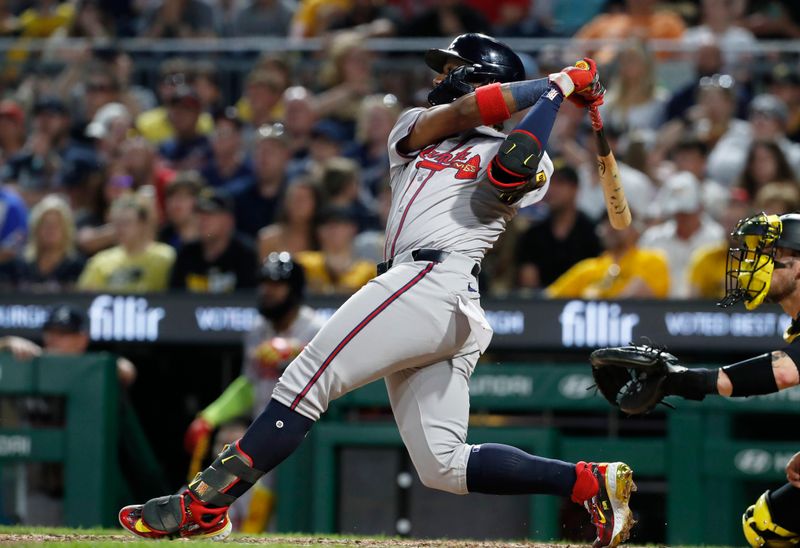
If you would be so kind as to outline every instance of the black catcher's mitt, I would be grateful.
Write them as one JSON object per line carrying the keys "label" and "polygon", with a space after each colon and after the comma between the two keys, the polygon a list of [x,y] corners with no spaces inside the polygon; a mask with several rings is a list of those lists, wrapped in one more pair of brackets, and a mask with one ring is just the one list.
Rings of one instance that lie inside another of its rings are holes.
{"label": "black catcher's mitt", "polygon": [[653,346],[632,344],[628,346],[596,349],[590,356],[593,377],[600,392],[613,406],[617,406],[624,412],[632,415],[650,412],[667,394],[664,384],[669,373],[684,369],[678,363],[678,359],[673,355]]}

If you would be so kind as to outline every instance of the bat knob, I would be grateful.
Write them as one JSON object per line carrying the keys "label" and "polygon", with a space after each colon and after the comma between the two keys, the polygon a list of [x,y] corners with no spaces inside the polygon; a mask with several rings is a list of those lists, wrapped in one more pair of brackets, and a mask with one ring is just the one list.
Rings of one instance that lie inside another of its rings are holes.
{"label": "bat knob", "polygon": [[589,64],[585,61],[584,60],[580,60],[575,63],[575,67],[580,69],[587,70],[590,68]]}

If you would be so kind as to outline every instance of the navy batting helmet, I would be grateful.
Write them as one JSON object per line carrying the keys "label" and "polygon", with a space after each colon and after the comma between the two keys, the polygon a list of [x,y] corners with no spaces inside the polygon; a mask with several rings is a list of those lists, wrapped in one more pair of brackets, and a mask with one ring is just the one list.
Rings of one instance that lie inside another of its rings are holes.
{"label": "navy batting helmet", "polygon": [[289,253],[285,252],[271,252],[259,269],[258,278],[259,282],[269,281],[282,282],[288,282],[291,288],[293,293],[299,297],[303,296],[305,288],[305,275],[302,266],[294,261]]}
{"label": "navy batting helmet", "polygon": [[464,63],[463,67],[452,70],[445,79],[430,92],[428,99],[432,105],[448,103],[474,90],[472,84],[482,85],[493,82],[510,82],[524,79],[525,75],[524,68],[521,60],[513,50],[506,45],[487,35],[476,33],[467,33],[456,37],[447,49],[430,49],[425,55],[426,65],[441,74],[447,61],[454,60]]}

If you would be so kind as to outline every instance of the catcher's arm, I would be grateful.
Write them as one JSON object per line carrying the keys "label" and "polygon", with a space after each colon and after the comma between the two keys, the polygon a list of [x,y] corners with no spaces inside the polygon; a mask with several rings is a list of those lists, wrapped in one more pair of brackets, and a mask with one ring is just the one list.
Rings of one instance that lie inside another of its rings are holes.
{"label": "catcher's arm", "polygon": [[800,353],[790,346],[786,350],[763,354],[750,359],[720,368],[705,369],[701,368],[688,369],[679,365],[676,356],[646,345],[630,345],[632,346],[599,349],[593,352],[590,358],[593,375],[599,390],[609,402],[630,414],[647,413],[667,396],[674,395],[698,401],[711,394],[734,397],[743,397],[773,393],[800,384],[800,360],[796,360],[788,354]]}

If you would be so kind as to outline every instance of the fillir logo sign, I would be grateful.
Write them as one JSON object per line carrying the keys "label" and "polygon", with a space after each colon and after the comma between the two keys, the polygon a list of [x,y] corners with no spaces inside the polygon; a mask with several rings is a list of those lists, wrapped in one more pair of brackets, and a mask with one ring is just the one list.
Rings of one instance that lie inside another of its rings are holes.
{"label": "fillir logo sign", "polygon": [[159,323],[165,316],[165,310],[161,307],[150,307],[146,298],[132,296],[122,296],[100,295],[94,299],[88,310],[90,325],[90,338],[95,340],[130,341],[154,341],[158,339],[159,329]]}
{"label": "fillir logo sign", "polygon": [[639,315],[635,313],[624,314],[618,304],[601,302],[573,300],[567,303],[559,317],[559,321],[562,327],[562,344],[566,347],[581,347],[616,346],[629,343],[633,340],[633,329],[640,321]]}

